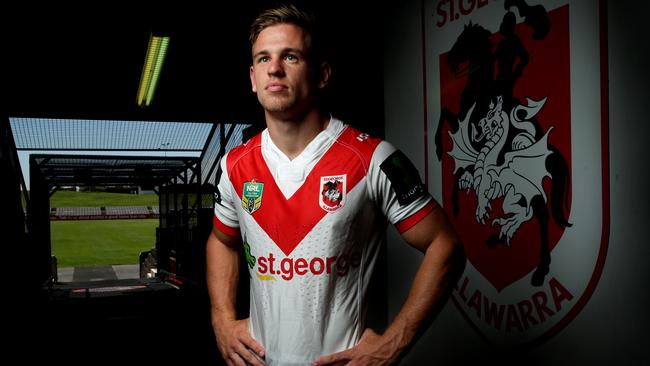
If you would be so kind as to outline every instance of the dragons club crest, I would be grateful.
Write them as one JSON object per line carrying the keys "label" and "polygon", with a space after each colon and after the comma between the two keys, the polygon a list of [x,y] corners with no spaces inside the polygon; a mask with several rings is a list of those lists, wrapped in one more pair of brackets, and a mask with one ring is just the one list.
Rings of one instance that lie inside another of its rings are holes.
{"label": "dragons club crest", "polygon": [[[534,342],[556,333],[571,321],[588,300],[598,280],[607,247],[606,224],[606,191],[602,189],[605,165],[598,152],[606,149],[597,133],[606,120],[597,113],[600,99],[591,99],[584,105],[584,100],[576,97],[602,88],[600,82],[575,84],[571,73],[580,63],[597,62],[598,52],[580,60],[569,42],[569,3],[550,9],[522,0],[510,0],[503,3],[489,3],[472,17],[472,21],[433,24],[430,28],[427,54],[432,57],[434,66],[432,109],[435,155],[431,164],[434,193],[439,186],[439,200],[461,237],[469,263],[452,294],[452,302],[487,342],[507,346]],[[598,11],[571,3],[572,11]],[[574,106],[582,106],[579,112],[571,111]]]}
{"label": "dragons club crest", "polygon": [[346,174],[341,175],[320,177],[320,186],[321,188],[319,197],[319,201],[321,208],[328,212],[334,212],[344,205],[346,194]]}

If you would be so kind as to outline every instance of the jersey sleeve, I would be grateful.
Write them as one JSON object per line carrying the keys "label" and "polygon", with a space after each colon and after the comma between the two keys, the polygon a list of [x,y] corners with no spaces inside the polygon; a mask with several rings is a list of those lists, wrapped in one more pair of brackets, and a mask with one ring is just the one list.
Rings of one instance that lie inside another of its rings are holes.
{"label": "jersey sleeve", "polygon": [[239,236],[240,232],[236,206],[236,196],[226,168],[226,164],[228,153],[220,161],[216,179],[218,184],[215,189],[214,226],[222,232],[230,236]]}
{"label": "jersey sleeve", "polygon": [[389,222],[395,226],[401,234],[416,224],[436,207],[437,203],[428,192],[421,179],[418,171],[409,159],[400,151],[396,149],[388,142],[382,141],[377,147],[374,152],[368,168],[368,187],[370,196],[381,209]]}

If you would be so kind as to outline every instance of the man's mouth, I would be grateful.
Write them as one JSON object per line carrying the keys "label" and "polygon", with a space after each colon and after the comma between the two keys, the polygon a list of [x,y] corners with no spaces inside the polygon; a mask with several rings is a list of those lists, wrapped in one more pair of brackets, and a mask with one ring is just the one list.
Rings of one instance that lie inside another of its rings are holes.
{"label": "man's mouth", "polygon": [[287,88],[286,86],[280,83],[271,83],[266,86],[266,90],[267,90],[271,92],[280,92],[286,90]]}

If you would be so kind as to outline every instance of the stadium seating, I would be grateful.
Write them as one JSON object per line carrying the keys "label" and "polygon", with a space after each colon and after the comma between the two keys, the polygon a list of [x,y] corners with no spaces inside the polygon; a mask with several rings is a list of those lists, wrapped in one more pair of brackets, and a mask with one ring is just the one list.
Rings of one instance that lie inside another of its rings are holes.
{"label": "stadium seating", "polygon": [[154,218],[159,216],[159,207],[143,206],[108,206],[106,207],[64,207],[52,208],[50,211],[50,220],[93,220],[116,219]]}

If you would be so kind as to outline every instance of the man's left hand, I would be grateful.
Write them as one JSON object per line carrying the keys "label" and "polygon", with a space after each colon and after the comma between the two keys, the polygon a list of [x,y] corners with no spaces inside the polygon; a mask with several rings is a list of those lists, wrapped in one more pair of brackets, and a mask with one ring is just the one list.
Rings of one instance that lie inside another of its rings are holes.
{"label": "man's left hand", "polygon": [[368,328],[363,333],[358,343],[353,347],[340,352],[320,357],[314,362],[314,366],[344,365],[351,366],[374,365],[389,365],[395,362],[397,355],[397,345],[393,341],[382,339],[384,338]]}

